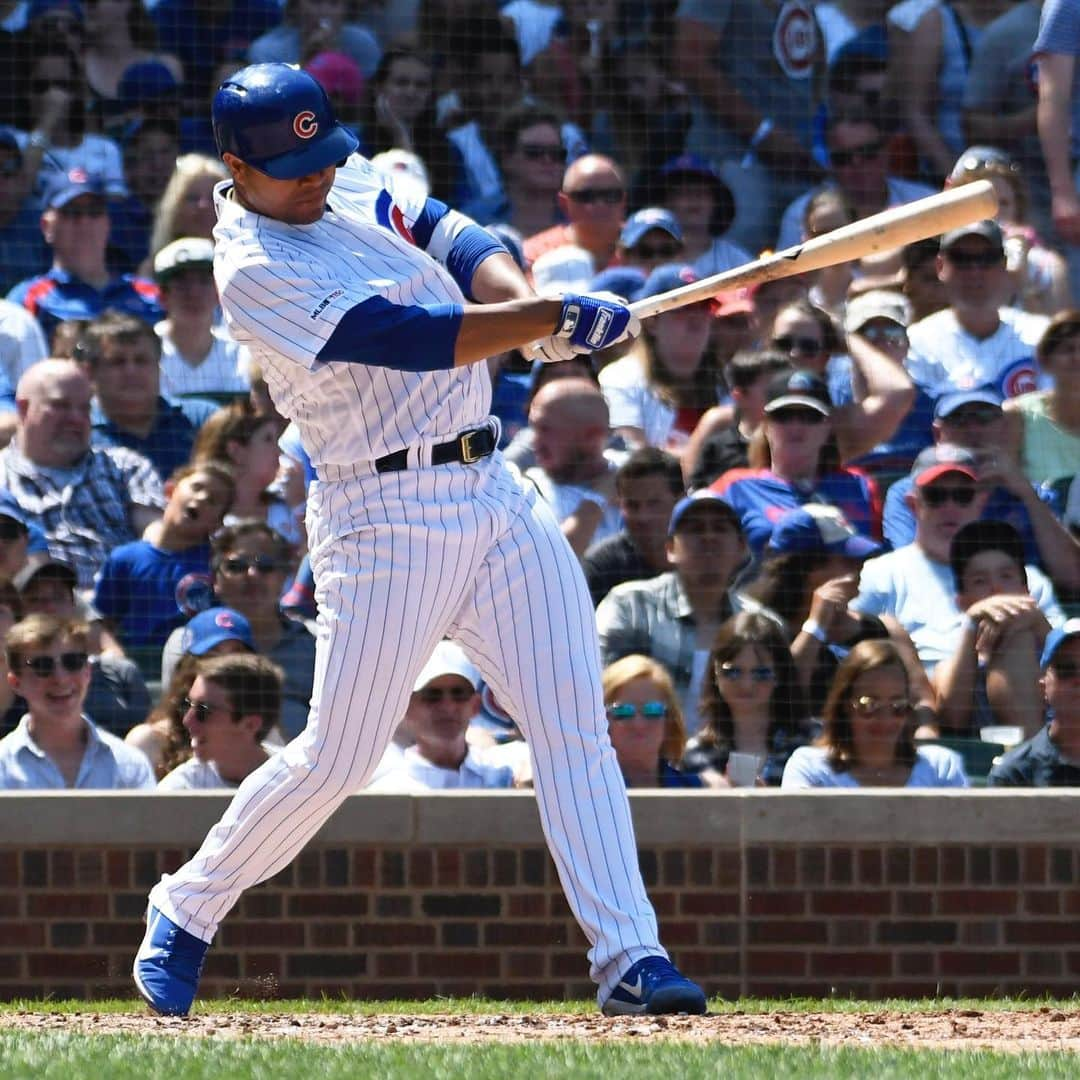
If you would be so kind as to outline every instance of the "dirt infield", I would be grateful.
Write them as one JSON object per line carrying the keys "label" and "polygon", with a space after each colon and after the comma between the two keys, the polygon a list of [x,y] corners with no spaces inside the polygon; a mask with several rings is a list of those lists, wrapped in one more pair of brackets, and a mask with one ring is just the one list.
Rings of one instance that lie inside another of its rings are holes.
{"label": "dirt infield", "polygon": [[184,1018],[163,1018],[136,1012],[128,1014],[11,1012],[0,1016],[0,1029],[97,1034],[160,1035],[217,1039],[290,1038],[330,1045],[372,1040],[471,1042],[557,1040],[674,1039],[740,1045],[772,1043],[959,1049],[988,1048],[1009,1051],[1080,1051],[1080,1010],[1044,1009],[1008,1012],[954,1009],[931,1012],[869,1011],[860,1013],[732,1012],[701,1017],[605,1018],[600,1016],[554,1015],[399,1015],[334,1017],[326,1014],[255,1015],[223,1012]]}

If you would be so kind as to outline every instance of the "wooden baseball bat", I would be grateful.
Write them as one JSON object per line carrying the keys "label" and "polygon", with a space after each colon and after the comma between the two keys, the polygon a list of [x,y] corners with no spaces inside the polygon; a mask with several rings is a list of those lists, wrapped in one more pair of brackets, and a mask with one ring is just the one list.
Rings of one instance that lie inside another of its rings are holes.
{"label": "wooden baseball bat", "polygon": [[996,215],[997,199],[992,183],[987,180],[977,180],[862,219],[792,247],[679,288],[629,304],[630,310],[640,319],[708,299],[719,292],[792,276],[857,259],[870,254],[894,249]]}

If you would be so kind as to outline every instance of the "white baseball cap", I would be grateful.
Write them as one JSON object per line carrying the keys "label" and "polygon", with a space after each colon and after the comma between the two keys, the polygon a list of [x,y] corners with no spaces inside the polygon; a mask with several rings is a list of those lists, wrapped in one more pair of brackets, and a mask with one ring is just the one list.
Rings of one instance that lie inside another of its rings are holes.
{"label": "white baseball cap", "polygon": [[460,676],[469,682],[476,691],[480,688],[481,677],[477,668],[469,661],[460,647],[449,640],[442,640],[437,645],[431,657],[425,665],[414,683],[413,692],[418,692],[436,679],[446,675]]}
{"label": "white baseball cap", "polygon": [[170,243],[161,249],[154,257],[153,270],[155,278],[159,283],[167,279],[173,274],[190,266],[202,266],[212,269],[214,258],[214,246],[211,240],[200,237],[184,237]]}

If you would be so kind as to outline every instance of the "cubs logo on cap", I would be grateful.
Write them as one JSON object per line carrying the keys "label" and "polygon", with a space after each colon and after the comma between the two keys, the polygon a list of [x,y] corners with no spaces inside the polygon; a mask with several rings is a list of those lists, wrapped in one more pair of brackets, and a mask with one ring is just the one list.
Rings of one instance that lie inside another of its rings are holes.
{"label": "cubs logo on cap", "polygon": [[318,122],[314,113],[308,109],[297,114],[293,121],[293,131],[299,138],[310,139],[318,132]]}

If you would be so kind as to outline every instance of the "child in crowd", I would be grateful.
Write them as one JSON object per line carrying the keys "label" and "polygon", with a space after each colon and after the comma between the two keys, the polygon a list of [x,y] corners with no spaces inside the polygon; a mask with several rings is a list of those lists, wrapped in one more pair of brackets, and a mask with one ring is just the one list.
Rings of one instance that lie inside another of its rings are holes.
{"label": "child in crowd", "polygon": [[950,545],[950,562],[956,589],[956,605],[964,614],[957,649],[939,664],[933,675],[938,695],[938,723],[944,732],[978,738],[980,727],[993,724],[1021,726],[1028,737],[1036,733],[1043,723],[1042,695],[1039,680],[1039,657],[1051,625],[1030,593],[1024,558],[1023,540],[1017,530],[1004,521],[976,520],[960,528]]}
{"label": "child in crowd", "polygon": [[147,537],[121,546],[110,553],[97,578],[93,603],[99,612],[113,624],[126,648],[163,647],[172,629],[199,608],[198,596],[207,597],[211,591],[209,537],[218,529],[233,500],[235,489],[231,472],[220,464],[211,462],[185,466],[175,472],[166,485],[168,502],[161,520],[147,532]]}

